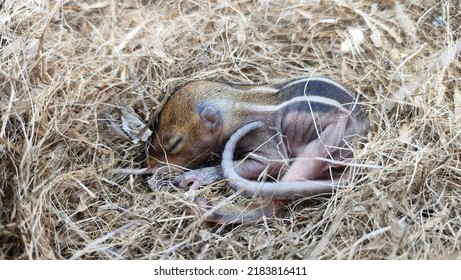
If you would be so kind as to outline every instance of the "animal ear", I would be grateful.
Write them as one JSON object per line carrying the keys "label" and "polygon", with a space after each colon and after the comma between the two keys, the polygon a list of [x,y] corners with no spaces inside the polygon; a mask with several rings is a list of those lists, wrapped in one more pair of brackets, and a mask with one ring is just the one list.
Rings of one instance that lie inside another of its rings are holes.
{"label": "animal ear", "polygon": [[222,114],[220,110],[214,106],[212,105],[208,105],[204,107],[203,108],[203,109],[199,111],[199,114],[204,125],[210,132],[215,132],[221,128],[222,124]]}

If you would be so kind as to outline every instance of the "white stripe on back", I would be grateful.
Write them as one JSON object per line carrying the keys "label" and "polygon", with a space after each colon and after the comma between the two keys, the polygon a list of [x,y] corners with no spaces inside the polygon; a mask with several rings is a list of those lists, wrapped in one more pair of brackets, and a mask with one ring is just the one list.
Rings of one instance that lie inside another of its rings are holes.
{"label": "white stripe on back", "polygon": [[354,97],[353,96],[348,89],[347,89],[341,84],[330,79],[322,77],[309,77],[307,78],[299,79],[292,82],[288,84],[281,88],[283,89],[299,83],[307,82],[308,83],[310,81],[322,81],[326,83],[328,83],[334,86],[339,88],[344,91],[352,97]]}
{"label": "white stripe on back", "polygon": [[276,105],[258,105],[242,102],[237,102],[235,105],[238,107],[244,107],[253,111],[266,112],[278,111],[279,110],[294,103],[300,102],[317,103],[328,105],[339,109],[345,112],[349,112],[349,110],[345,109],[340,102],[330,98],[319,96],[298,96],[291,99]]}

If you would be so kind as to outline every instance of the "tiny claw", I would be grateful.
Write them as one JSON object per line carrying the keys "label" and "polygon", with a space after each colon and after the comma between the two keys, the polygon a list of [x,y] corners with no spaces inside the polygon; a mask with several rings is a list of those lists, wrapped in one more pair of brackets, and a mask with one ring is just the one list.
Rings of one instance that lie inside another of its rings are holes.
{"label": "tiny claw", "polygon": [[174,182],[172,182],[174,186],[179,187],[180,183],[182,179],[182,176],[178,176],[172,181]]}

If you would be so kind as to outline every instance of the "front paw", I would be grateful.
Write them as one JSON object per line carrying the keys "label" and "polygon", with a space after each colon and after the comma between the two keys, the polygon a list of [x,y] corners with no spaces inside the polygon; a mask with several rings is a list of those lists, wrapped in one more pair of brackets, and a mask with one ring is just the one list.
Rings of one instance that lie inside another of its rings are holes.
{"label": "front paw", "polygon": [[179,176],[174,179],[173,184],[174,185],[181,188],[188,188],[193,189],[193,190],[198,188],[204,180],[203,179],[198,172],[193,171],[189,171]]}
{"label": "front paw", "polygon": [[222,179],[222,172],[220,168],[216,167],[208,167],[206,168],[198,169],[189,171],[179,176],[174,179],[173,184],[178,187],[183,188],[198,189],[202,185],[206,185],[211,184],[217,181]]}

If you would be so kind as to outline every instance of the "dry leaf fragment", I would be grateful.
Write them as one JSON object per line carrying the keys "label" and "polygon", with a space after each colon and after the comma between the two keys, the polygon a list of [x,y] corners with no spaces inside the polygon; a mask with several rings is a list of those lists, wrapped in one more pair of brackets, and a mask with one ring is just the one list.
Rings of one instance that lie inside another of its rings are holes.
{"label": "dry leaf fragment", "polygon": [[129,111],[125,109],[122,109],[122,118],[121,116],[122,124],[122,128],[125,133],[130,137],[131,141],[135,144],[140,141],[145,142],[148,140],[152,133],[151,129],[146,129],[142,135],[137,136],[146,125],[134,111]]}

